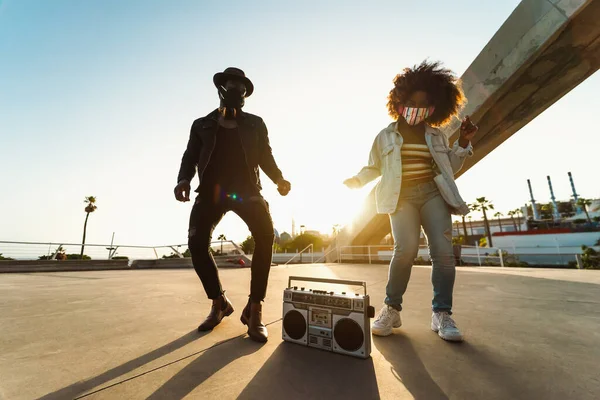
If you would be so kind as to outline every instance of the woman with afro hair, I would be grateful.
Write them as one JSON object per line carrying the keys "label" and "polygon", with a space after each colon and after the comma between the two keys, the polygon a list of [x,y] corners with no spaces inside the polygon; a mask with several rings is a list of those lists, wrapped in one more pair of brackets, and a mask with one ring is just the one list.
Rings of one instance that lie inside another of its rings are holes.
{"label": "woman with afro hair", "polygon": [[453,72],[442,67],[439,62],[424,62],[417,66],[406,68],[394,80],[394,86],[388,96],[387,111],[394,121],[377,135],[371,150],[368,164],[355,176],[343,182],[349,188],[359,188],[381,176],[376,189],[377,213],[389,215],[394,241],[394,251],[390,266],[384,306],[371,326],[373,334],[381,336],[391,335],[393,329],[401,326],[400,314],[403,297],[409,281],[412,265],[418,253],[421,225],[427,238],[432,268],[431,278],[433,287],[432,314],[431,328],[443,339],[453,341],[462,341],[463,337],[451,316],[453,292],[455,277],[455,260],[453,252],[451,214],[466,215],[470,210],[460,196],[454,180],[454,174],[460,170],[466,157],[472,155],[471,140],[478,129],[467,117],[462,121],[459,139],[450,147],[447,136],[439,130],[457,117],[465,101],[459,82]]}

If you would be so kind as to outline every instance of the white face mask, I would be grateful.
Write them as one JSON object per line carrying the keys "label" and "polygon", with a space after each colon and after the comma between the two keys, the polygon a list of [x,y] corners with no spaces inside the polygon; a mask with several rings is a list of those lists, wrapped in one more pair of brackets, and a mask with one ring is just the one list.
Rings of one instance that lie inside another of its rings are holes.
{"label": "white face mask", "polygon": [[400,106],[398,110],[398,113],[403,116],[409,125],[416,125],[420,123],[430,116],[434,111],[435,107],[421,108],[410,107]]}

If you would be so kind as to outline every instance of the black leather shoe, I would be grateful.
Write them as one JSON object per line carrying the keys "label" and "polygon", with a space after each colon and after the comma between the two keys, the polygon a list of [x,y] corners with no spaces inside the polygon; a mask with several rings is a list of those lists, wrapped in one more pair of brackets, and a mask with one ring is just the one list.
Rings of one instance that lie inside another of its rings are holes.
{"label": "black leather shoe", "polygon": [[232,314],[234,310],[232,305],[229,301],[223,293],[211,307],[211,311],[207,317],[198,328],[198,331],[202,332],[211,330],[215,327],[221,322],[223,318]]}
{"label": "black leather shoe", "polygon": [[248,334],[251,339],[258,342],[263,343],[267,342],[268,338],[268,332],[265,325],[262,322],[262,307],[261,303],[251,303],[249,299],[248,303],[244,309],[241,318],[242,323],[248,326]]}

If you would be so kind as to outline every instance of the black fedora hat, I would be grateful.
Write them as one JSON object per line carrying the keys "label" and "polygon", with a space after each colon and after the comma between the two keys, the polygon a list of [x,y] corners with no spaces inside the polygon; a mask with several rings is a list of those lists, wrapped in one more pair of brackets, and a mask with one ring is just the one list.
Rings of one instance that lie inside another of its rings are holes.
{"label": "black fedora hat", "polygon": [[221,85],[224,86],[227,80],[233,80],[242,82],[246,87],[246,93],[245,97],[249,97],[253,93],[254,87],[252,83],[245,75],[244,71],[238,68],[232,67],[228,67],[222,72],[216,73],[213,78],[214,85],[218,87]]}

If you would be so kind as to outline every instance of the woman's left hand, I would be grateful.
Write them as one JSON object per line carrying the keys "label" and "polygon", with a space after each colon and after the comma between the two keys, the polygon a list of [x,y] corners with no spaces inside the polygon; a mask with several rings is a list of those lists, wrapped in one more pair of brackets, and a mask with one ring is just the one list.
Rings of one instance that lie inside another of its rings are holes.
{"label": "woman's left hand", "polygon": [[470,142],[477,132],[478,130],[478,126],[474,125],[471,121],[469,116],[466,116],[464,120],[462,121],[460,129],[460,139],[463,141]]}

